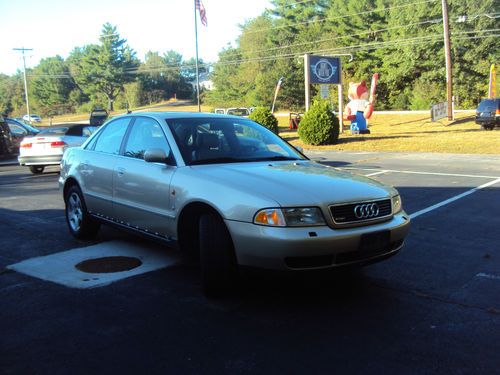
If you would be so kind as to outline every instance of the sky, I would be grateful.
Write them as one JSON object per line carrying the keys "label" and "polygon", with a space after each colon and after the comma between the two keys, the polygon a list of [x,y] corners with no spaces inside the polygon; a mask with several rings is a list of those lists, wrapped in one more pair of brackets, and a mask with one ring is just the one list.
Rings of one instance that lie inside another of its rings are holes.
{"label": "sky", "polygon": [[[26,64],[28,68],[36,66],[42,58],[60,55],[65,59],[74,48],[97,42],[104,23],[108,22],[117,27],[118,33],[137,54],[138,58],[144,61],[145,54],[149,51],[164,52],[171,50],[181,53],[185,60],[195,56],[194,0],[44,0],[0,0],[0,73],[11,75],[22,69],[22,54],[12,48],[33,48],[26,52]],[[233,45],[240,33],[239,25],[259,15],[270,6],[269,0],[202,0],[207,13],[208,27],[202,26],[198,19],[198,32],[199,58],[209,62],[217,61],[218,53],[229,43]]]}

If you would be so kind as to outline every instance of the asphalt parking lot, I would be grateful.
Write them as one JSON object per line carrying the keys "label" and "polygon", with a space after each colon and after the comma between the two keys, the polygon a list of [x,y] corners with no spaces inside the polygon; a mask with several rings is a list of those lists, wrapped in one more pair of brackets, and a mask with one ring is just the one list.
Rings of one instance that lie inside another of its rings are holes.
{"label": "asphalt parking lot", "polygon": [[[500,156],[398,153],[310,152],[312,159],[395,185],[402,195],[404,208],[412,216],[412,227],[405,246],[397,256],[354,273],[260,274],[246,275],[238,294],[223,300],[208,300],[201,292],[197,267],[163,246],[106,227],[93,242],[78,241],[69,236],[64,218],[63,203],[57,187],[57,168],[40,175],[31,175],[28,170],[5,161],[0,163],[0,367],[1,374],[99,374],[103,373],[276,374],[374,373],[395,374],[499,374],[500,315]],[[91,247],[94,252],[130,248],[146,257],[154,256],[152,263],[162,266],[100,283],[86,287],[71,286],[18,272],[11,266],[42,256],[55,256],[71,250]]]}

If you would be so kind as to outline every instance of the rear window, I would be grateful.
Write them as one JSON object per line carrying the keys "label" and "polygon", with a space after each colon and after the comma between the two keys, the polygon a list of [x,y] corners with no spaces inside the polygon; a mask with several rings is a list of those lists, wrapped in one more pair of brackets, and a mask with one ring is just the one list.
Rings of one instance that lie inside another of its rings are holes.
{"label": "rear window", "polygon": [[40,135],[65,135],[69,128],[67,127],[59,127],[55,128],[49,128],[43,129],[37,134]]}
{"label": "rear window", "polygon": [[242,116],[247,116],[250,114],[247,108],[232,108],[227,110],[227,114],[229,115]]}
{"label": "rear window", "polygon": [[489,100],[485,100],[481,101],[478,107],[478,111],[480,112],[485,111],[494,111],[498,109],[500,109],[500,99],[487,99]]}

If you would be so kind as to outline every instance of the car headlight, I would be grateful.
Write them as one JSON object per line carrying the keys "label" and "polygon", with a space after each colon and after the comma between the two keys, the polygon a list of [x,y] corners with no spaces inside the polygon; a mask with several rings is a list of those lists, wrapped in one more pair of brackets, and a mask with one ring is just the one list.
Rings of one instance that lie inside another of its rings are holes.
{"label": "car headlight", "polygon": [[402,201],[400,195],[395,195],[397,196],[392,197],[392,204],[393,214],[395,214],[401,211],[402,209]]}
{"label": "car headlight", "polygon": [[288,226],[298,227],[303,226],[311,226],[326,225],[320,209],[315,207],[307,207],[305,208],[276,208],[264,209],[260,211],[255,215],[254,220],[255,224],[270,226],[279,226],[283,227]]}

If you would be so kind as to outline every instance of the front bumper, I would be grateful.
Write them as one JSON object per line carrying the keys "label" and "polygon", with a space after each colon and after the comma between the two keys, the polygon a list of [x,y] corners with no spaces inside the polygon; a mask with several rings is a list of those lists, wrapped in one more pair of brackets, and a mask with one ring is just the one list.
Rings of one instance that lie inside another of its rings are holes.
{"label": "front bumper", "polygon": [[27,165],[59,165],[61,161],[62,157],[62,153],[61,155],[56,155],[34,156],[19,156],[18,159],[20,166]]}
{"label": "front bumper", "polygon": [[[298,270],[332,268],[345,265],[369,263],[384,259],[397,253],[403,245],[404,239],[408,233],[410,220],[408,215],[402,211],[386,222],[353,228],[334,229],[327,226],[309,227],[273,227],[261,226],[250,223],[231,221],[227,220],[226,223],[233,241],[236,255],[239,265],[266,269],[283,270]],[[364,234],[386,231],[390,232],[390,240],[386,247],[372,251],[360,251],[361,238]]]}

